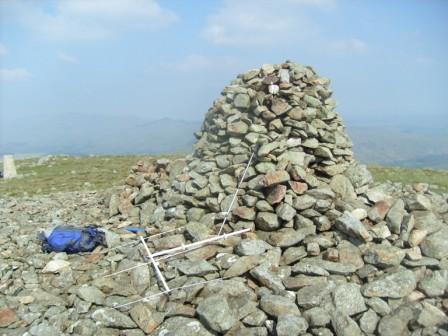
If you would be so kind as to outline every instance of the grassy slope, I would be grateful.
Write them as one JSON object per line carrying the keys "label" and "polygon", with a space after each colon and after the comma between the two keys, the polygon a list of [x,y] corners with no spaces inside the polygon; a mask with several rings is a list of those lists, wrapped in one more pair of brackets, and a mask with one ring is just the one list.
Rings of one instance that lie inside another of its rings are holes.
{"label": "grassy slope", "polygon": [[[37,159],[16,160],[17,171],[24,177],[8,180],[0,179],[0,197],[45,194],[61,191],[101,190],[115,186],[121,186],[129,171],[130,167],[140,160],[149,160],[161,157],[141,156],[115,156],[71,157],[58,156],[43,165],[37,165]],[[425,169],[391,168],[373,166],[369,168],[377,182],[389,181],[409,184],[423,182],[438,186],[437,191],[448,192],[448,171],[440,171]],[[164,157],[176,157],[168,155]]]}

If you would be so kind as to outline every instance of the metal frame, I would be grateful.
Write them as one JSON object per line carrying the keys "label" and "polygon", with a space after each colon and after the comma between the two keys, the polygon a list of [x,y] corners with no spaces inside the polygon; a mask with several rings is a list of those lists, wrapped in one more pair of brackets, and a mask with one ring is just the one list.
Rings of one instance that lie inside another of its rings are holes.
{"label": "metal frame", "polygon": [[[220,281],[228,278],[219,278],[179,287],[173,288],[169,287],[161,271],[160,270],[158,261],[170,258],[176,255],[183,254],[204,246],[210,243],[214,242],[251,231],[250,228],[240,230],[229,233],[222,233],[224,226],[231,211],[245,177],[255,155],[255,149],[251,154],[250,158],[245,168],[232,199],[219,230],[218,235],[192,243],[152,253],[145,241],[146,240],[185,228],[185,226],[166,231],[144,238],[140,236],[139,239],[143,246],[150,261],[116,272],[103,276],[106,277],[110,277],[121,273],[130,271],[136,268],[148,265],[152,265],[155,271],[157,277],[162,283],[164,290],[158,293],[130,302],[112,307],[114,309],[127,306],[139,302],[148,300],[155,297],[169,293],[175,290],[188,288],[216,281]],[[138,241],[132,242],[108,249],[98,253],[106,253],[112,250],[138,243]]]}

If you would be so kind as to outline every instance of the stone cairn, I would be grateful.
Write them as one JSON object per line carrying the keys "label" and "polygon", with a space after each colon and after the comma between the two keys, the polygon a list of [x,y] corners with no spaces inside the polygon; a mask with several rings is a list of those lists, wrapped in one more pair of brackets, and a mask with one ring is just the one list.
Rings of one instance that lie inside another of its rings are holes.
{"label": "stone cairn", "polygon": [[[267,65],[240,75],[224,89],[206,115],[192,155],[172,161],[163,159],[150,164],[142,162],[134,166],[121,195],[113,195],[110,202],[111,223],[118,226],[141,225],[151,234],[182,227],[176,232],[151,241],[150,246],[154,251],[178,246],[216,235],[230,206],[239,181],[252,153],[255,157],[229,214],[224,233],[251,227],[251,232],[191,251],[159,265],[171,289],[219,278],[224,280],[182,289],[123,309],[143,331],[159,335],[447,335],[448,243],[448,205],[445,197],[432,192],[423,184],[407,187],[398,187],[391,184],[374,185],[368,169],[354,160],[350,140],[337,113],[328,79],[317,76],[312,68],[288,61],[280,65]],[[154,270],[146,268],[139,284],[138,298],[160,292]]]}

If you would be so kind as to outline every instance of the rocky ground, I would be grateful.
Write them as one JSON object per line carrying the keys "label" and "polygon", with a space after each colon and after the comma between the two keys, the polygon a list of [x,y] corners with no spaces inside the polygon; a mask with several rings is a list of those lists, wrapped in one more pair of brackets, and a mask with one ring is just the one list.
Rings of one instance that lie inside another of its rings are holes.
{"label": "rocky ground", "polygon": [[[63,193],[25,198],[0,199],[0,335],[143,335],[147,333],[159,335],[209,335],[226,333],[230,335],[296,335],[308,333],[314,335],[354,335],[359,334],[402,335],[446,335],[448,303],[447,295],[448,263],[446,256],[433,258],[421,255],[421,241],[427,233],[437,229],[448,230],[446,224],[448,205],[445,198],[425,190],[425,185],[404,188],[411,195],[406,204],[416,209],[417,225],[425,230],[413,230],[409,240],[410,247],[402,250],[390,244],[356,247],[342,235],[332,234],[311,235],[301,231],[302,237],[277,236],[268,243],[251,234],[194,251],[163,266],[170,288],[187,285],[221,276],[229,279],[176,291],[169,295],[117,309],[113,307],[160,291],[153,271],[145,266],[112,278],[102,278],[108,273],[135,265],[143,260],[138,248],[128,247],[102,254],[68,255],[64,253],[42,253],[37,236],[38,231],[60,223],[80,226],[95,224],[111,229],[107,236],[109,244],[115,246],[134,237],[118,227],[130,225],[130,221],[110,221],[108,204],[112,191]],[[445,233],[423,249],[429,254],[446,253]],[[206,235],[210,231],[199,223],[191,223],[184,232],[186,237]],[[184,241],[183,235],[170,235],[168,239],[159,239],[160,247],[166,248]],[[369,192],[371,198],[379,197],[384,189],[392,193],[402,188],[398,185],[383,185]],[[279,245],[289,244],[294,240],[302,240],[300,246],[286,248],[282,254]],[[436,214],[419,208],[427,206],[430,199],[436,205]],[[386,227],[377,230],[378,235],[390,235]],[[323,250],[323,259],[314,258]],[[415,188],[423,188],[424,192],[416,193]],[[330,314],[334,306],[338,314]],[[270,271],[263,267],[271,265]]]}
{"label": "rocky ground", "polygon": [[[448,336],[448,194],[436,194],[424,183],[408,186],[397,184],[375,184],[368,169],[354,160],[351,141],[335,108],[328,79],[318,76],[312,68],[289,61],[279,65],[266,65],[240,75],[225,89],[207,113],[192,155],[171,161],[166,159],[137,162],[119,192],[58,194],[39,198],[5,199],[0,201],[1,272],[0,299],[0,326],[3,334],[48,335],[126,335],[191,336],[195,335],[260,336],[312,335],[327,336],[379,335]],[[59,223],[79,225],[98,224],[105,229],[108,246],[117,248],[84,255],[42,254],[36,238],[36,229]],[[164,259],[159,258],[159,267],[171,291],[161,294],[162,285],[153,268],[143,263],[145,252],[142,246],[120,246],[137,237],[124,229],[130,226],[141,227],[147,235],[170,231],[148,241],[149,248],[154,252],[197,242],[224,233],[245,229],[251,231]]]}

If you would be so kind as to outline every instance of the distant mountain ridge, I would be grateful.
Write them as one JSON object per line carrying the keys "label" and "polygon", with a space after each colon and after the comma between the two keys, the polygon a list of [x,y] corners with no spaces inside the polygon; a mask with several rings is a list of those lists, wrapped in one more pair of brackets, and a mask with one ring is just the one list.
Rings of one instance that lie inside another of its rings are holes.
{"label": "distant mountain ridge", "polygon": [[[51,124],[44,123],[40,125],[30,124],[24,124],[9,134],[4,134],[0,140],[0,154],[7,153],[21,154],[36,153],[86,155],[93,154],[109,154],[120,155],[135,154],[190,153],[195,140],[193,133],[201,129],[201,122],[197,121],[177,120],[166,117],[161,119],[150,121],[140,117],[128,116],[123,117],[119,116],[84,115],[79,114],[74,122],[62,117]],[[353,141],[356,159],[364,163],[408,167],[425,167],[443,169],[448,169],[448,136],[442,130],[435,130],[374,126],[354,126],[348,125],[347,130]],[[32,127],[39,127],[40,131],[39,137],[31,142],[22,140],[27,138],[27,130]]]}

